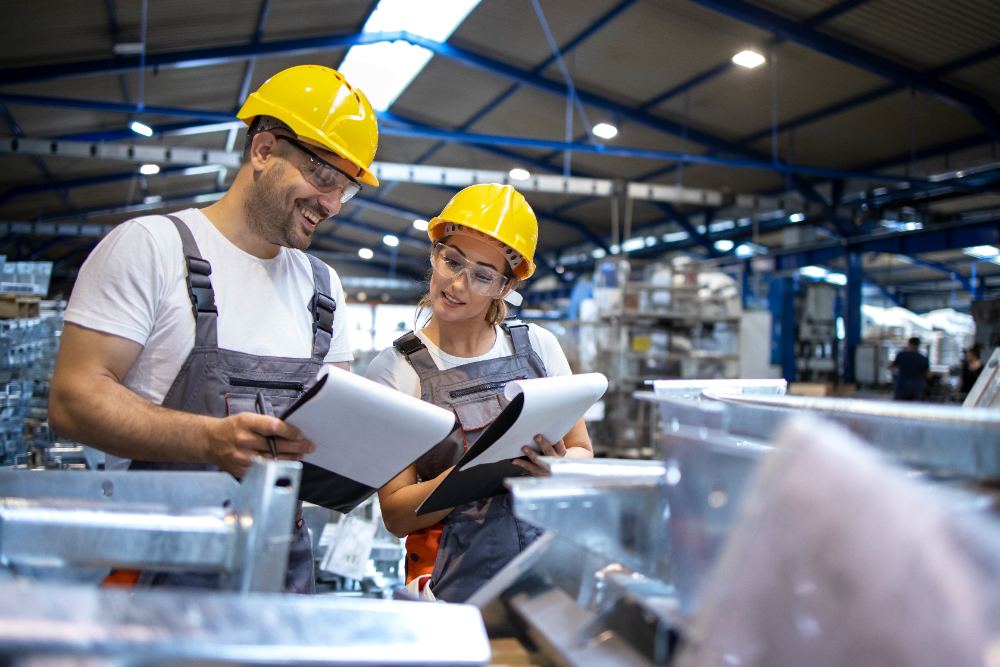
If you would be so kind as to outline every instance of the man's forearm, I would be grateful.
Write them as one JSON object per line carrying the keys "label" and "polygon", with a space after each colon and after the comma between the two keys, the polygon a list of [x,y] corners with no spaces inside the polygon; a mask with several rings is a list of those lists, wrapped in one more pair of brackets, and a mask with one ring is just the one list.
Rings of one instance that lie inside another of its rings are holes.
{"label": "man's forearm", "polygon": [[56,433],[122,458],[160,462],[215,463],[208,445],[208,428],[211,418],[168,409],[152,404],[111,378],[102,376],[87,383],[86,387],[54,384],[50,404],[50,424]]}

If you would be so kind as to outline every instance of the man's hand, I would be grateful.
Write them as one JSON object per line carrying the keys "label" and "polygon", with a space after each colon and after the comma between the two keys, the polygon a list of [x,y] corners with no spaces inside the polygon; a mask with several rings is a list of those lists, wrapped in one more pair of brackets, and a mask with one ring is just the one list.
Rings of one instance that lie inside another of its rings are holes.
{"label": "man's hand", "polygon": [[256,455],[271,456],[266,437],[274,437],[279,460],[300,461],[304,455],[314,452],[316,448],[313,443],[305,439],[298,429],[276,418],[247,412],[220,419],[211,419],[207,425],[208,456],[223,470],[240,479],[245,475],[251,464],[252,457]]}

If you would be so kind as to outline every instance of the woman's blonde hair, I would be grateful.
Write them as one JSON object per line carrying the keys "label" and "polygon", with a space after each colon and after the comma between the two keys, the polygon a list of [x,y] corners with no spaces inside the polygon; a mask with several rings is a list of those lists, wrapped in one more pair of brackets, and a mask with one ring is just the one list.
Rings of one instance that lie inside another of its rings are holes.
{"label": "woman's blonde hair", "polygon": [[[507,302],[501,297],[493,297],[484,317],[486,323],[492,326],[500,324],[507,319],[509,311]],[[432,303],[429,290],[418,301],[414,324],[414,330],[420,330],[428,324],[432,314]],[[508,291],[517,289],[522,281],[513,275],[509,265],[505,265],[504,275],[509,279]],[[425,279],[429,285],[433,272],[433,268],[425,275]],[[422,321],[423,312],[431,308],[430,312]],[[447,237],[441,239],[440,243],[447,241]]]}

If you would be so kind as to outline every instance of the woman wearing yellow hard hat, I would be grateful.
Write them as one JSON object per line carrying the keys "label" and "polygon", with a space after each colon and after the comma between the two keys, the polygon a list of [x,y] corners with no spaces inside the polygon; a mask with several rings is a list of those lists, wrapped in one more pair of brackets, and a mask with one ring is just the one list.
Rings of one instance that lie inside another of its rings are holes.
{"label": "woman wearing yellow hard hat", "polygon": [[[418,516],[414,512],[507,404],[503,388],[510,380],[571,375],[568,362],[553,334],[535,325],[503,324],[507,311],[504,299],[518,301],[514,288],[534,271],[533,257],[537,242],[537,220],[528,203],[510,186],[487,184],[470,186],[458,193],[429,225],[432,270],[429,292],[422,300],[418,318],[427,310],[431,311],[422,330],[404,335],[377,357],[367,369],[368,378],[454,411],[463,427],[378,491],[385,525],[395,535],[406,538],[407,585],[415,592],[449,602],[463,602],[541,533],[514,518],[507,493],[447,510]],[[592,458],[592,445],[581,419],[562,440],[554,444],[536,436],[543,455]],[[535,451],[524,447],[526,458],[514,461],[526,474],[545,475]]]}

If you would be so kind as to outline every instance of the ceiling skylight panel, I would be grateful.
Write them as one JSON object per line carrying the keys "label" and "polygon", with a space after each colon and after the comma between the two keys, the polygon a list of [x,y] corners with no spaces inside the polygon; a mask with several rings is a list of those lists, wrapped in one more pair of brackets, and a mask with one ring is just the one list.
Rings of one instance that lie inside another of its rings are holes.
{"label": "ceiling skylight panel", "polygon": [[[402,41],[353,46],[348,52],[338,69],[352,85],[362,89],[377,112],[387,110],[433,56],[432,51]],[[404,31],[440,42],[445,42],[471,11],[479,4],[480,0],[381,0],[362,30],[366,33]]]}

